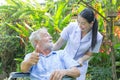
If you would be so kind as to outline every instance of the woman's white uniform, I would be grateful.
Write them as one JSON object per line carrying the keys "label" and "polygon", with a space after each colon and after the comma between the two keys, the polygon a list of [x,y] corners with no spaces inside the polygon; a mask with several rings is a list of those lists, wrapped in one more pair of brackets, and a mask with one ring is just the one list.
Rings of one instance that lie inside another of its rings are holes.
{"label": "woman's white uniform", "polygon": [[[64,50],[66,51],[68,55],[69,55],[74,59],[77,61],[80,57],[84,56],[84,54],[88,51],[95,53],[98,53],[102,42],[103,37],[98,31],[97,36],[97,43],[94,49],[92,51],[91,48],[92,32],[92,30],[89,32],[81,39],[81,31],[79,27],[77,22],[71,22],[68,26],[64,28],[61,34],[62,39],[66,40],[67,42],[67,43]],[[81,75],[80,76],[77,80],[85,80],[87,70],[88,66],[88,61],[86,61],[84,62],[82,67],[80,67],[80,71]]]}

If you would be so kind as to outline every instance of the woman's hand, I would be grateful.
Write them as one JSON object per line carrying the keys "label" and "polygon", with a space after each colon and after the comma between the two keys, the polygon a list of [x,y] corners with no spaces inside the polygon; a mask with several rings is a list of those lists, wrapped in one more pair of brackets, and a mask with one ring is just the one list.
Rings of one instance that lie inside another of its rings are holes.
{"label": "woman's hand", "polygon": [[78,59],[78,64],[79,62],[80,66],[83,66],[83,62],[88,60],[92,57],[92,53],[91,52],[87,52],[84,56]]}
{"label": "woman's hand", "polygon": [[78,62],[80,65],[81,68],[83,66],[83,62],[81,58],[78,60]]}

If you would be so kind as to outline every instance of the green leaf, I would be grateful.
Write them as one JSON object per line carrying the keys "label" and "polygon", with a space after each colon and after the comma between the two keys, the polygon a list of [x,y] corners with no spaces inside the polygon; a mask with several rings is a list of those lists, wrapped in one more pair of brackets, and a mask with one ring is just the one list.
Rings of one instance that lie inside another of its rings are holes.
{"label": "green leaf", "polygon": [[22,36],[23,34],[26,38],[29,34],[29,32],[26,27],[21,25],[18,23],[16,23],[16,24],[22,32]]}
{"label": "green leaf", "polygon": [[60,27],[62,27],[62,28],[66,26],[70,21],[72,16],[72,14],[68,14],[62,21]]}
{"label": "green leaf", "polygon": [[24,22],[24,24],[29,30],[34,31],[28,24]]}
{"label": "green leaf", "polygon": [[115,49],[120,49],[120,43],[116,44],[114,46]]}
{"label": "green leaf", "polygon": [[11,28],[17,32],[21,34],[23,32],[17,28],[17,27],[12,25],[12,24],[6,22],[7,25]]}

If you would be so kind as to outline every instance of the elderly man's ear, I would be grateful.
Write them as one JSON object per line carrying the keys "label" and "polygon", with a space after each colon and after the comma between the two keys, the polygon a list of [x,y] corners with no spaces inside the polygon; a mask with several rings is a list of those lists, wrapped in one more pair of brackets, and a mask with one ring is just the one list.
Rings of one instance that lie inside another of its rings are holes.
{"label": "elderly man's ear", "polygon": [[38,41],[36,40],[34,41],[35,49],[38,43]]}
{"label": "elderly man's ear", "polygon": [[35,51],[36,49],[39,54],[42,50],[42,46],[38,40],[35,40],[34,44],[35,42]]}
{"label": "elderly man's ear", "polygon": [[36,40],[34,41],[35,47],[38,45],[40,46],[40,41]]}

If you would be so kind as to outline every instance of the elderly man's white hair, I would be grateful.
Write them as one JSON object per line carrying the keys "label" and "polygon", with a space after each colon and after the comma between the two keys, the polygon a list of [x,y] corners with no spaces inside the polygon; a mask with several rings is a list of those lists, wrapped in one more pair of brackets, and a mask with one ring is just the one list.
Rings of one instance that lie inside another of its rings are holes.
{"label": "elderly man's white hair", "polygon": [[30,36],[29,39],[33,47],[35,48],[35,42],[36,40],[40,40],[41,38],[40,34],[43,33],[47,32],[47,29],[44,27],[37,30],[38,31],[33,31]]}

